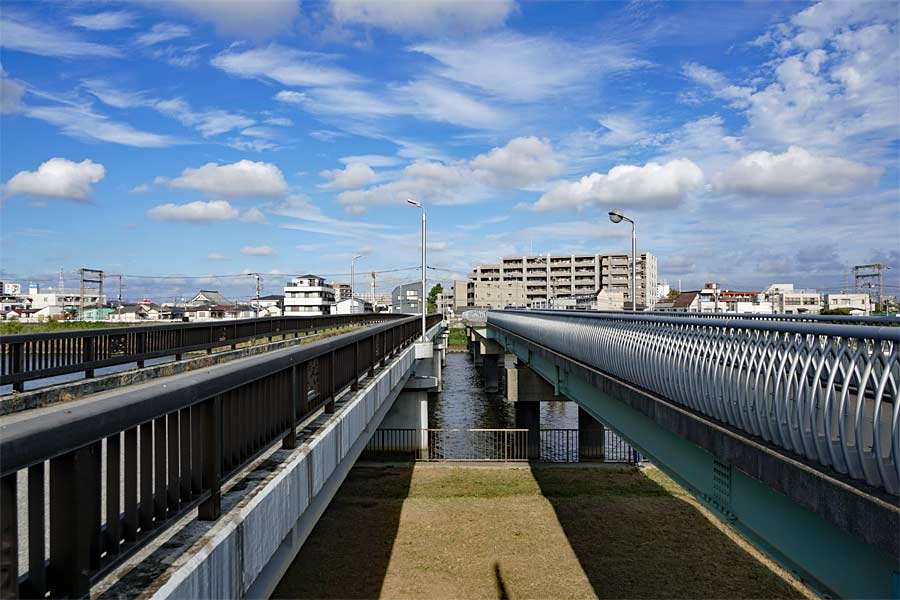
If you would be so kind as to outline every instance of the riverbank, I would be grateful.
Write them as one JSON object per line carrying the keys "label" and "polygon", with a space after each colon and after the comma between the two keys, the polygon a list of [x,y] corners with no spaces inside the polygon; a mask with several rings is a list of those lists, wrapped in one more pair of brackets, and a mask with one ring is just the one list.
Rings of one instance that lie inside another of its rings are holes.
{"label": "riverbank", "polygon": [[553,598],[631,598],[812,597],[729,529],[715,522],[685,492],[656,469],[543,467],[535,465],[503,468],[437,467],[355,467],[274,593],[274,598]]}

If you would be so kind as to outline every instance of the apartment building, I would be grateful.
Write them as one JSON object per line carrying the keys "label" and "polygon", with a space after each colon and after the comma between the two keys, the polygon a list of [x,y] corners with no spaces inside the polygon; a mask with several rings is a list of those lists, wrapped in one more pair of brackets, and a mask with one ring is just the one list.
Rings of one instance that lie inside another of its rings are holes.
{"label": "apartment building", "polygon": [[[530,306],[536,302],[546,304],[555,299],[562,299],[596,293],[600,289],[622,293],[626,306],[631,307],[631,253],[617,254],[586,254],[502,257],[499,263],[479,265],[468,277],[475,282],[494,282],[505,283],[514,282],[524,287],[524,305]],[[637,303],[639,307],[651,307],[657,302],[657,261],[655,256],[649,253],[640,253],[637,258]]]}
{"label": "apartment building", "polygon": [[334,282],[327,284],[334,290],[335,296],[335,300],[338,301],[350,299],[352,295],[352,288],[350,284]]}
{"label": "apartment building", "polygon": [[395,287],[392,292],[392,313],[415,314],[421,314],[422,310],[422,286],[421,282],[414,282]]}
{"label": "apartment building", "polygon": [[292,279],[284,288],[284,316],[311,316],[332,314],[335,303],[335,291],[333,287],[326,285],[324,278],[310,274]]}
{"label": "apartment building", "polygon": [[872,310],[872,305],[871,300],[868,294],[860,293],[848,293],[844,294],[826,294],[824,303],[827,310],[846,309],[850,310],[852,314],[861,314],[868,315]]}
{"label": "apartment building", "polygon": [[793,284],[771,284],[764,292],[765,299],[772,303],[774,314],[817,314],[821,311],[822,303],[821,295],[816,290],[795,290]]}

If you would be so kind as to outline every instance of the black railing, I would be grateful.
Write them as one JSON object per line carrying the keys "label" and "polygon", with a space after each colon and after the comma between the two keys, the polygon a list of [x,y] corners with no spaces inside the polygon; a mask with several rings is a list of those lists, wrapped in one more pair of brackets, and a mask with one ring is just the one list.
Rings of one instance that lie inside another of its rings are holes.
{"label": "black railing", "polygon": [[[0,597],[84,597],[95,581],[190,511],[196,509],[201,520],[215,520],[221,512],[220,493],[223,483],[275,444],[295,448],[297,423],[320,408],[333,413],[336,399],[345,389],[358,389],[360,377],[373,376],[376,368],[393,358],[421,334],[418,317],[403,317],[310,344],[281,350],[171,378],[166,384],[124,389],[103,399],[0,426]],[[27,569],[19,573],[19,527],[27,522]],[[440,314],[428,317],[429,328],[440,322]],[[45,502],[49,503],[49,528],[45,520]],[[49,557],[44,553],[49,533]],[[49,468],[49,488],[44,482]]]}
{"label": "black railing", "polygon": [[540,429],[541,460],[545,462],[580,462],[585,460],[620,463],[634,463],[639,460],[640,456],[633,447],[609,429]]}
{"label": "black railing", "polygon": [[229,346],[233,349],[238,344],[259,338],[301,334],[354,325],[378,323],[400,318],[404,315],[384,313],[368,313],[353,315],[335,315],[300,317],[274,317],[194,323],[179,323],[173,324],[9,335],[0,337],[0,385],[12,384],[15,391],[22,391],[26,381],[79,372],[84,372],[86,378],[94,377],[94,369],[135,362],[141,368],[147,359],[173,355],[179,361],[184,353]]}

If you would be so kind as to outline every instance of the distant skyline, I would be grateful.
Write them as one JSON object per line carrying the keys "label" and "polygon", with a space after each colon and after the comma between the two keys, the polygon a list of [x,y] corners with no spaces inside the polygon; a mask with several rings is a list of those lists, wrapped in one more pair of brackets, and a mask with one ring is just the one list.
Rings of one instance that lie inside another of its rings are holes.
{"label": "distant skyline", "polygon": [[[265,293],[277,293],[289,274],[318,273],[349,282],[350,258],[360,253],[356,283],[368,292],[370,270],[387,271],[377,280],[381,289],[418,279],[419,212],[404,205],[408,196],[426,203],[429,218],[429,280],[448,281],[500,256],[536,253],[628,252],[630,230],[610,223],[605,213],[616,207],[637,221],[639,249],[659,256],[659,279],[693,290],[712,280],[734,289],[755,289],[778,281],[835,292],[845,286],[852,264],[887,262],[886,293],[900,295],[900,35],[896,2],[479,2],[422,2],[170,0],[163,2],[6,2],[0,19],[0,183],[0,265],[4,278],[54,285],[57,271],[90,267],[128,275],[159,276],[264,273]],[[202,286],[249,298],[255,285],[245,277],[184,280],[126,277],[126,296],[192,294]]]}

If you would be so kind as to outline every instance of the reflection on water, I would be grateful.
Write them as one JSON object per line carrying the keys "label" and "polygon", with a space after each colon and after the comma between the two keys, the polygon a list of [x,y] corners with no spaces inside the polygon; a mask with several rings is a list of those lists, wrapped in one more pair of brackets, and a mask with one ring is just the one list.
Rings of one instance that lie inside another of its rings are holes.
{"label": "reflection on water", "polygon": [[[443,391],[429,399],[429,427],[439,429],[459,428],[463,429],[474,428],[490,429],[495,428],[515,428],[514,405],[506,401],[502,384],[499,392],[489,393],[485,391],[483,378],[468,353],[448,353],[447,358],[447,365],[443,372]],[[541,403],[541,428],[567,428],[576,429],[578,425],[578,416],[577,405],[571,402],[552,401]]]}

